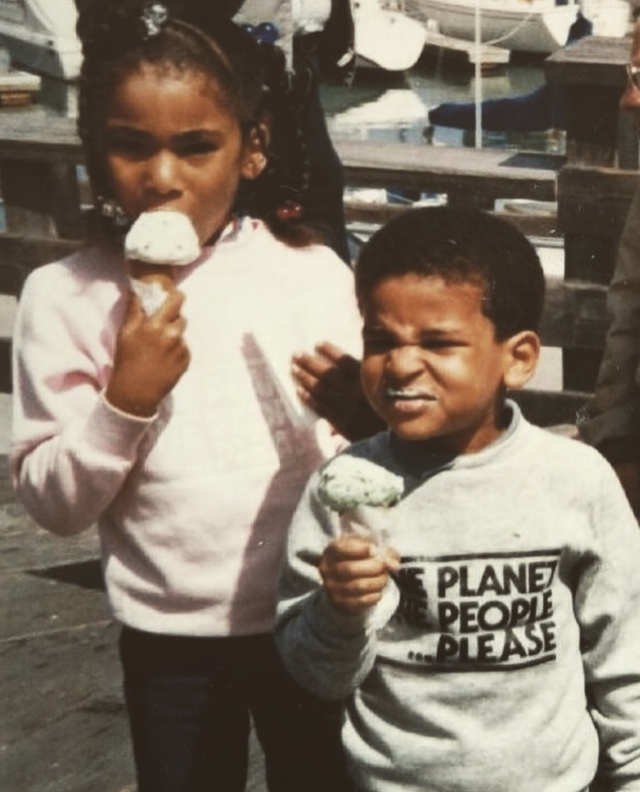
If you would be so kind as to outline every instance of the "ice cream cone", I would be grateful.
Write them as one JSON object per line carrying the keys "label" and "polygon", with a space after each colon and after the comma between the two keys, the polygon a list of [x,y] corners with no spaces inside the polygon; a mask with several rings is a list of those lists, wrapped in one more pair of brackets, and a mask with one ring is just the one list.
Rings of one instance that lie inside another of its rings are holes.
{"label": "ice cream cone", "polygon": [[131,228],[125,239],[124,248],[132,281],[132,288],[139,298],[146,315],[154,314],[165,301],[168,292],[173,289],[175,280],[175,267],[184,266],[197,259],[201,251],[200,244],[195,230],[189,218],[180,212],[165,210],[156,210],[141,214]]}
{"label": "ice cream cone", "polygon": [[359,504],[340,513],[340,526],[343,534],[355,534],[370,539],[382,551],[386,550],[388,542],[388,507],[375,507]]}
{"label": "ice cream cone", "polygon": [[128,263],[132,289],[138,297],[144,311],[148,316],[153,314],[161,307],[170,291],[174,288],[175,276],[173,267],[165,265],[146,263],[131,259]]}

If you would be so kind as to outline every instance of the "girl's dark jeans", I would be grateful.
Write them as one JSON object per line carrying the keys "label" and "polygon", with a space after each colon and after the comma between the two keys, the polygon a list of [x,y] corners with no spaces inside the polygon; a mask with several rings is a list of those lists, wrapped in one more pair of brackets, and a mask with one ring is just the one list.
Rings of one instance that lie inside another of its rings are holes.
{"label": "girl's dark jeans", "polygon": [[347,777],[340,742],[341,706],[336,702],[321,702],[294,683],[284,670],[271,635],[212,638],[167,636],[146,633],[123,627],[120,644],[126,702],[129,716],[138,781],[138,792],[243,792],[247,777],[249,729],[251,719],[265,754],[267,786],[270,792],[349,792],[351,787]]}

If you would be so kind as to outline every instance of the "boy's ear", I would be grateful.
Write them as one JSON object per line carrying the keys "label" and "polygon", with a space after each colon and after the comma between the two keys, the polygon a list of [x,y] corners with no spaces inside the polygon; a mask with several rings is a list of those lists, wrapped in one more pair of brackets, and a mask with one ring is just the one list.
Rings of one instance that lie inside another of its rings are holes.
{"label": "boy's ear", "polygon": [[245,144],[241,166],[241,174],[243,178],[251,180],[257,178],[262,172],[266,166],[267,162],[267,156],[266,152],[269,144],[270,136],[270,131],[266,122],[259,122],[250,132],[248,138]]}
{"label": "boy's ear", "polygon": [[509,389],[517,389],[523,387],[534,374],[540,354],[540,338],[534,331],[525,330],[509,338],[505,343],[505,352],[506,356],[504,378],[504,385]]}

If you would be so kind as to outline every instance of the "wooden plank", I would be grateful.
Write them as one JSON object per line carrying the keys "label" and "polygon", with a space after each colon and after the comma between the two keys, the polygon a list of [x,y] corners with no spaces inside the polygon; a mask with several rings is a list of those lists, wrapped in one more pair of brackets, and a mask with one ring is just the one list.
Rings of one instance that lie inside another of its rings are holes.
{"label": "wooden plank", "polygon": [[530,389],[509,392],[509,397],[518,403],[526,418],[537,426],[548,427],[567,424],[575,424],[577,412],[584,406],[590,395],[588,392],[573,392],[569,391],[557,392],[549,392]]}
{"label": "wooden plank", "polygon": [[7,229],[11,232],[39,236],[57,236],[65,238],[77,238],[82,232],[80,197],[76,166],[65,162],[27,161],[0,159],[0,177]]}
{"label": "wooden plank", "polygon": [[10,395],[13,391],[12,360],[12,343],[10,338],[0,338],[0,394]]}
{"label": "wooden plank", "polygon": [[76,251],[82,244],[80,240],[70,240],[51,238],[40,238],[36,236],[28,236],[4,233],[0,235],[0,263],[3,267],[8,264],[18,264],[32,269],[44,263],[55,260]]}
{"label": "wooden plank", "polygon": [[440,147],[361,141],[335,140],[335,146],[344,166],[346,182],[353,187],[382,187],[440,193],[461,192],[471,199],[476,197],[499,198],[526,198],[544,201],[556,200],[557,173],[565,161],[564,157],[551,154],[515,153],[498,149],[473,149]]}
{"label": "wooden plank", "polygon": [[68,240],[53,238],[44,238],[10,234],[0,234],[0,294],[19,296],[24,280],[30,271],[43,264],[57,260],[77,250],[82,243],[77,240]]}
{"label": "wooden plank", "polygon": [[600,285],[577,281],[565,281],[550,278],[547,282],[545,305],[540,330],[540,334],[544,345],[566,349],[602,350],[610,322],[606,306],[607,288]]}
{"label": "wooden plank", "polygon": [[[529,197],[552,201],[555,197],[556,174],[565,159],[559,155],[539,154],[516,154],[497,149],[482,150],[345,140],[334,140],[335,145],[344,163],[349,184],[385,186],[391,180],[392,185],[407,186],[428,190],[438,186],[463,188],[489,182],[480,192],[494,194],[500,197]],[[0,117],[0,159],[24,159],[39,161],[51,159],[81,162],[81,150],[73,121],[65,118],[45,119],[27,114],[18,121]]]}
{"label": "wooden plank", "polygon": [[82,153],[74,118],[46,115],[41,108],[21,110],[19,114],[0,114],[0,159],[24,159],[34,161],[63,161],[77,163],[82,160]]}
{"label": "wooden plank", "polygon": [[[344,164],[347,184],[358,186],[376,186],[448,193],[452,203],[473,203],[488,207],[495,198],[529,198],[548,201],[556,199],[556,175],[564,160],[562,156],[539,153],[516,153],[495,149],[483,150],[344,140],[335,140],[335,146]],[[0,162],[4,163],[6,185],[2,188],[17,212],[25,206],[37,217],[44,216],[45,223],[33,219],[28,231],[42,235],[60,233],[70,237],[77,234],[79,206],[78,186],[60,170],[57,177],[59,196],[52,196],[48,190],[34,190],[34,185],[50,182],[45,165],[54,161],[58,168],[80,163],[82,154],[74,123],[68,118],[44,119],[36,114],[27,113],[18,121],[0,117]],[[23,159],[36,164],[31,178],[20,179],[17,175]],[[30,206],[23,194],[28,194],[35,203],[49,197],[49,207]],[[20,230],[29,218],[14,215],[14,229]]]}
{"label": "wooden plank", "polygon": [[586,85],[590,87],[602,86],[623,89],[626,83],[626,73],[625,68],[629,58],[630,42],[629,38],[618,38],[594,36],[587,36],[568,47],[561,48],[544,60],[544,70],[547,80],[567,85]]}
{"label": "wooden plank", "polygon": [[[542,237],[557,239],[561,238],[556,212],[545,213],[533,213],[509,211],[500,211],[493,214],[518,228],[523,233],[527,236]],[[345,214],[347,225],[355,223],[366,223],[374,225],[382,225],[398,215],[403,213],[412,208],[410,205],[383,203],[369,203],[351,199],[347,197],[345,201]]]}
{"label": "wooden plank", "polygon": [[563,86],[566,90],[567,118],[567,134],[566,149],[570,162],[606,166],[632,162],[634,158],[630,149],[629,122],[621,119],[622,114],[619,110],[619,101],[626,84],[626,65],[629,55],[630,42],[626,39],[595,37],[586,37],[570,47],[563,48],[546,59],[544,66],[547,80]]}
{"label": "wooden plank", "polygon": [[5,72],[0,72],[0,95],[6,92],[17,92],[22,91],[32,93],[40,91],[42,83],[42,80],[40,76],[24,71],[10,69]]}
{"label": "wooden plank", "polygon": [[32,103],[35,94],[41,90],[42,80],[40,76],[26,72],[12,69],[0,73],[0,107],[23,107]]}
{"label": "wooden plank", "polygon": [[615,237],[619,236],[627,216],[632,198],[638,186],[638,172],[634,170],[621,170],[613,168],[567,165],[561,169],[558,175],[558,220],[561,230],[565,233],[579,233],[589,235]]}
{"label": "wooden plank", "polygon": [[[394,186],[446,193],[448,189],[477,190],[479,195],[556,200],[556,175],[564,160],[562,156],[542,153],[521,154],[497,149],[484,150],[345,140],[335,140],[334,144],[345,166],[347,184],[358,186]],[[63,118],[47,119],[27,113],[17,121],[0,117],[0,159],[57,160],[81,162],[81,150],[73,119]]]}
{"label": "wooden plank", "polygon": [[565,271],[566,277],[593,281],[608,284],[612,275],[619,239],[638,180],[638,171],[621,171],[617,169],[568,165],[561,170],[558,179],[558,223],[565,236]]}

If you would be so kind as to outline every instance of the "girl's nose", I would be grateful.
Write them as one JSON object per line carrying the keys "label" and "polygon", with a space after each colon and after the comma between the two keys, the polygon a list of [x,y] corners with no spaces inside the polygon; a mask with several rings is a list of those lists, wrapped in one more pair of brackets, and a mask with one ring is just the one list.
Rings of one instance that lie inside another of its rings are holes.
{"label": "girl's nose", "polygon": [[159,152],[156,156],[151,159],[149,163],[149,167],[147,172],[146,189],[163,196],[173,192],[179,192],[179,175],[176,161],[174,156],[169,152]]}

